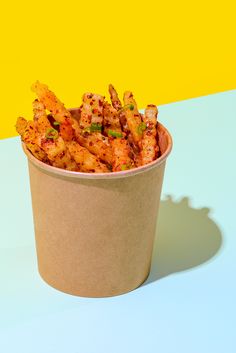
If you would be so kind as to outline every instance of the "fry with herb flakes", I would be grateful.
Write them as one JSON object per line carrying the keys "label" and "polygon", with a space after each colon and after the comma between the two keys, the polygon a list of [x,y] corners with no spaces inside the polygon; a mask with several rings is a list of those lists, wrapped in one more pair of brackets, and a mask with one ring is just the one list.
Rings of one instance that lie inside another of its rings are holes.
{"label": "fry with herb flakes", "polygon": [[66,147],[65,142],[56,129],[52,127],[48,118],[46,115],[41,114],[37,121],[34,123],[36,128],[37,134],[37,141],[41,148],[46,154],[47,158],[50,162],[50,164],[56,167],[74,171],[78,171],[78,168],[75,161],[74,161]]}
{"label": "fry with herb flakes", "polygon": [[[122,131],[119,116],[119,115],[116,109],[113,107],[107,102],[105,102],[104,107],[104,118],[103,123],[104,129],[104,133],[109,136],[110,135],[114,137],[123,137],[124,133],[123,135]],[[119,136],[115,136],[116,132]],[[113,132],[113,136],[112,134]]]}
{"label": "fry with herb flakes", "polygon": [[112,153],[108,138],[100,133],[99,132],[95,132],[91,133],[89,131],[85,131],[77,134],[77,140],[81,146],[87,148],[89,152],[90,152],[99,158],[104,162],[110,164],[111,164],[112,160]]}
{"label": "fry with herb flakes", "polygon": [[50,113],[52,114],[56,121],[58,121],[62,123],[66,117],[71,118],[71,116],[70,112],[66,109],[64,105],[56,96],[52,91],[50,91],[47,85],[43,84],[38,81],[36,81],[31,87],[33,92],[37,95],[39,100]]}
{"label": "fry with herb flakes", "polygon": [[33,103],[34,121],[35,126],[39,134],[45,134],[45,131],[52,128],[51,124],[47,116],[46,111],[43,104],[37,100],[36,99]]}
{"label": "fry with herb flakes", "polygon": [[131,150],[130,152],[130,147],[127,140],[123,138],[114,138],[111,143],[113,155],[112,164],[112,170],[113,172],[122,171],[130,169],[134,167],[134,163],[130,156]]}
{"label": "fry with herb flakes", "polygon": [[145,114],[143,116],[142,129],[143,133],[141,142],[140,143],[140,150],[141,148],[140,157],[140,161],[141,165],[144,165],[149,163],[153,161],[157,158],[157,153],[158,155],[159,148],[157,144],[157,119],[158,111],[156,106],[149,104],[145,110]]}
{"label": "fry with herb flakes", "polygon": [[69,142],[66,143],[66,144],[70,153],[73,157],[80,171],[85,172],[100,173],[104,173],[109,172],[109,170],[105,164],[101,163],[97,157],[89,152],[86,148],[80,146],[77,142],[73,141]]}
{"label": "fry with herb flakes", "polygon": [[41,145],[43,149],[46,153],[51,165],[55,167],[64,169],[72,171],[79,171],[78,165],[72,157],[69,151],[66,146],[66,142],[63,140],[61,136],[59,136],[55,138],[51,136],[49,131],[48,131],[44,139],[41,140]]}
{"label": "fry with herb flakes", "polygon": [[139,128],[142,121],[141,116],[137,108],[137,105],[135,100],[134,100],[132,92],[126,91],[124,94],[124,110],[126,119],[132,138],[133,142],[137,147],[142,138],[142,133]]}
{"label": "fry with herb flakes", "polygon": [[60,134],[65,141],[69,141],[74,138],[75,134],[75,130],[78,129],[78,123],[72,116],[70,112],[66,109],[64,105],[56,96],[52,91],[50,91],[47,85],[43,84],[37,81],[32,85],[32,91],[36,93],[39,100],[43,105],[51,114],[55,120],[55,121],[59,123]]}
{"label": "fry with herb flakes", "polygon": [[[86,111],[90,110],[87,108],[90,107],[91,120],[91,124],[98,124],[102,126],[103,120],[103,111],[104,97],[100,95],[91,93],[85,93],[83,97],[83,103],[86,104]],[[83,107],[82,105],[81,112],[82,113],[83,111]]]}
{"label": "fry with herb flakes", "polygon": [[47,163],[48,161],[47,155],[41,147],[38,138],[38,133],[36,129],[35,125],[33,121],[28,121],[24,118],[20,116],[17,120],[16,125],[16,131],[20,134],[22,142],[23,141],[24,142],[26,146],[35,157],[41,161]]}

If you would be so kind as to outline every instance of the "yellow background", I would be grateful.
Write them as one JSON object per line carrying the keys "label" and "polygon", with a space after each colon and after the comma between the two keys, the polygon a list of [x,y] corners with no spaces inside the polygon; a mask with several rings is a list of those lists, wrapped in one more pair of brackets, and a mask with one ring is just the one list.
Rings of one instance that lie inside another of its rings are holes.
{"label": "yellow background", "polygon": [[235,66],[236,60],[235,37],[236,32],[235,28],[236,8],[235,1],[223,1],[220,6],[214,1],[156,1],[146,0],[142,2],[134,1],[66,1],[62,4],[58,1],[43,0],[38,2],[21,0],[16,2],[5,1],[1,8],[0,17],[1,41],[1,113],[0,138],[15,136],[14,124],[17,116],[31,117],[31,102],[34,96],[30,90],[31,83],[38,79],[47,84],[68,107],[79,106],[82,92],[89,91],[106,94],[107,84],[112,82],[121,94],[128,89],[133,91],[141,109],[148,103],[161,104],[230,89],[236,88],[236,77]]}

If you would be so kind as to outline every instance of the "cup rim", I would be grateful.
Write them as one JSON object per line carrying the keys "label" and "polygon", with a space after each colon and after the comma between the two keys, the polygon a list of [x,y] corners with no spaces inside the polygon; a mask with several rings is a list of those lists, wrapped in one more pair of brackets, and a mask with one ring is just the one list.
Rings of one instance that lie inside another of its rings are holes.
{"label": "cup rim", "polygon": [[52,174],[55,176],[73,179],[119,179],[133,176],[139,174],[144,173],[152,169],[161,165],[166,160],[172,149],[173,145],[172,137],[167,129],[158,121],[158,123],[167,135],[167,143],[168,141],[167,147],[164,153],[160,157],[153,161],[143,166],[137,167],[129,170],[113,172],[103,173],[91,173],[71,171],[55,167],[47,164],[39,160],[35,157],[32,154],[27,148],[24,142],[22,142],[22,148],[28,159],[32,164],[48,174]]}

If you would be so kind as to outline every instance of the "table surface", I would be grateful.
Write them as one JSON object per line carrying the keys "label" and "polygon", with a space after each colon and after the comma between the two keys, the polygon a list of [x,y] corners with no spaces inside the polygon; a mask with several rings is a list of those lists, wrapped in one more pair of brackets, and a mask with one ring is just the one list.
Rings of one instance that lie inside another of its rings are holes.
{"label": "table surface", "polygon": [[27,164],[20,146],[19,138],[12,138],[0,141],[0,187],[1,203],[0,222],[1,226],[0,249],[0,351],[6,353],[122,353],[130,352],[141,353],[186,353],[232,353],[236,351],[235,333],[236,329],[236,286],[235,282],[236,262],[235,188],[236,172],[236,90],[161,106],[159,110],[159,119],[171,132],[174,142],[174,148],[167,162],[162,198],[158,221],[158,235],[155,242],[151,272],[147,281],[139,288],[127,294],[109,298],[94,299],[76,297],[62,293],[48,286],[40,277],[37,270]]}

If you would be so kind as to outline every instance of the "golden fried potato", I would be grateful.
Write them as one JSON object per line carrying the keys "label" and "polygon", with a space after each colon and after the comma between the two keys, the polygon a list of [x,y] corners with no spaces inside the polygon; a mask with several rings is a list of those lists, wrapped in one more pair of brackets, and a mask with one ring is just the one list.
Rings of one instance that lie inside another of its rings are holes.
{"label": "golden fried potato", "polygon": [[68,149],[67,148],[65,141],[63,140],[61,136],[59,136],[56,138],[46,138],[48,137],[50,132],[49,131],[45,138],[41,140],[41,146],[42,148],[45,152],[52,166],[59,168],[66,169],[72,171],[79,171],[79,169],[76,162],[75,161],[72,157]]}
{"label": "golden fried potato", "polygon": [[35,92],[39,99],[46,109],[50,111],[56,121],[61,122],[59,123],[63,122],[65,117],[67,117],[71,118],[71,116],[70,112],[66,109],[64,105],[55,95],[52,91],[50,91],[47,85],[43,84],[38,81],[36,81],[32,86],[32,91]]}
{"label": "golden fried potato", "polygon": [[108,138],[102,135],[101,133],[97,132],[90,133],[88,132],[81,132],[76,135],[77,139],[77,140],[81,146],[86,147],[91,153],[95,155],[104,162],[110,164],[112,163],[112,153],[111,146],[110,146]]}
{"label": "golden fried potato", "polygon": [[149,163],[153,161],[157,158],[157,153],[158,155],[159,148],[157,144],[157,119],[158,111],[156,106],[154,105],[148,105],[146,109],[145,108],[145,113],[143,117],[143,134],[142,139],[140,143],[140,150],[141,148],[140,157],[140,161],[141,165],[144,165]]}
{"label": "golden fried potato", "polygon": [[126,91],[124,94],[124,104],[125,104],[124,108],[125,116],[127,121],[128,127],[132,136],[133,141],[136,145],[137,147],[142,138],[142,131],[140,131],[140,124],[142,123],[141,116],[137,108],[137,105],[135,100],[134,100],[132,92]]}
{"label": "golden fried potato", "polygon": [[[85,93],[83,97],[83,103],[90,106],[91,116],[91,124],[98,124],[102,126],[103,120],[103,111],[104,97],[100,95],[91,93]],[[83,108],[83,107],[82,107],[81,112],[82,114]]]}
{"label": "golden fried potato", "polygon": [[45,108],[42,102],[41,102],[37,99],[35,99],[32,104],[33,107],[34,121],[37,121],[40,117],[45,116],[47,116]]}
{"label": "golden fried potato", "polygon": [[112,105],[118,112],[121,108],[122,110],[122,104],[118,96],[117,92],[112,84],[109,84],[109,89],[110,97],[112,104]]}
{"label": "golden fried potato", "polygon": [[38,135],[37,130],[33,121],[28,121],[22,117],[18,117],[16,124],[16,128],[17,132],[21,135],[22,142],[23,141],[27,147],[36,158],[43,162],[48,163],[48,159],[46,154],[41,147],[38,139]]}
{"label": "golden fried potato", "polygon": [[29,121],[29,122],[23,120],[23,118],[18,119],[17,128],[22,131],[22,127],[27,124],[22,136],[23,136],[23,140],[26,144],[27,147],[32,153],[35,157],[43,161],[49,161],[51,165],[60,168],[77,171],[78,169],[77,165],[66,148],[64,140],[59,135],[57,131],[51,125],[48,119],[45,111],[42,106],[38,102],[34,101],[34,116],[36,120],[33,122]]}
{"label": "golden fried potato", "polygon": [[81,129],[83,130],[90,127],[92,122],[92,110],[90,104],[88,103],[83,102],[83,103],[81,107],[79,123],[80,130]]}
{"label": "golden fried potato", "polygon": [[123,135],[122,131],[119,116],[119,114],[116,109],[111,106],[108,102],[105,102],[104,105],[104,118],[103,120],[104,132],[107,136],[111,135],[112,137],[112,132],[115,132],[119,134],[120,136],[117,137],[123,137],[124,133]]}
{"label": "golden fried potato", "polygon": [[133,168],[134,167],[134,163],[130,157],[131,152],[130,147],[127,140],[123,138],[113,138],[111,142],[113,159],[112,160],[112,171],[114,172],[118,171],[122,171]]}
{"label": "golden fried potato", "polygon": [[27,126],[27,121],[26,119],[22,117],[18,117],[16,123],[15,128],[16,126],[16,132],[17,130],[18,134],[22,136],[24,133]]}
{"label": "golden fried potato", "polygon": [[40,101],[46,109],[50,111],[53,117],[59,125],[60,134],[65,141],[71,141],[75,136],[75,132],[78,128],[78,124],[77,120],[73,118],[70,112],[66,109],[64,105],[56,96],[53,92],[49,90],[47,86],[37,81],[32,85],[32,90],[36,93]]}
{"label": "golden fried potato", "polygon": [[67,142],[66,145],[71,155],[74,159],[75,160],[80,171],[85,172],[93,172],[100,173],[109,172],[109,171],[106,165],[100,162],[98,158],[87,150],[86,148],[80,146],[77,142],[73,141],[69,142]]}

